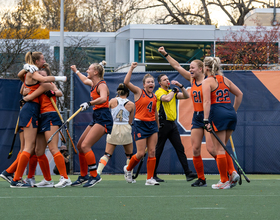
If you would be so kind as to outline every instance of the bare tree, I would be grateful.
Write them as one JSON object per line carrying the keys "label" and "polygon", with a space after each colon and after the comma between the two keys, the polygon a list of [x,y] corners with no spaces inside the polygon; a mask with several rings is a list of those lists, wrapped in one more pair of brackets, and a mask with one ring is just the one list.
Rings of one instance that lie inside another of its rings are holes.
{"label": "bare tree", "polygon": [[208,7],[207,2],[206,0],[202,0],[190,3],[182,0],[175,1],[171,0],[156,0],[161,4],[156,6],[157,7],[161,7],[165,8],[165,12],[161,16],[162,18],[157,19],[156,23],[171,24],[202,24],[211,25],[211,22],[210,15]]}
{"label": "bare tree", "polygon": [[273,2],[254,0],[214,0],[208,2],[208,5],[214,5],[221,9],[227,16],[232,24],[233,25],[244,25],[244,20],[246,15],[251,11],[257,8],[268,8],[273,7]]}

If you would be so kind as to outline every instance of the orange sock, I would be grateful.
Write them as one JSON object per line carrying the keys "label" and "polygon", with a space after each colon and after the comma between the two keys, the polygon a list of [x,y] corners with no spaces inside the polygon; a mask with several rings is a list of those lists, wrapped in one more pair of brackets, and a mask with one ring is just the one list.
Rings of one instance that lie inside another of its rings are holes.
{"label": "orange sock", "polygon": [[39,155],[38,160],[39,164],[42,172],[45,179],[45,180],[50,181],[52,180],[51,177],[49,163],[49,162],[45,154],[44,154],[40,156]]}
{"label": "orange sock", "polygon": [[30,153],[29,153],[25,151],[24,151],[20,154],[18,164],[15,174],[15,175],[13,179],[15,181],[17,181],[21,179],[23,175],[25,169],[28,163],[30,157]]}
{"label": "orange sock", "polygon": [[56,166],[61,176],[62,176],[66,179],[68,179],[67,173],[66,171],[66,167],[64,158],[60,151],[57,152],[57,153],[53,155]]}
{"label": "orange sock", "polygon": [[15,172],[17,168],[18,163],[20,155],[21,155],[21,152],[19,152],[16,159],[10,166],[7,170],[6,168],[6,172],[10,173],[11,174]]}
{"label": "orange sock", "polygon": [[85,156],[85,154],[84,153],[80,153],[79,151],[79,155],[80,171],[80,175],[84,177],[85,176],[88,174],[88,167],[87,162]]}
{"label": "orange sock", "polygon": [[204,172],[204,168],[203,161],[201,155],[197,156],[193,156],[193,163],[199,179],[205,180]]}
{"label": "orange sock", "polygon": [[89,170],[91,176],[96,177],[97,175],[97,168],[95,156],[92,150],[88,151],[90,152],[85,153],[86,162],[87,162]]}
{"label": "orange sock", "polygon": [[34,155],[30,157],[29,162],[29,169],[27,178],[30,178],[34,177],[37,165],[37,157],[38,156]]}
{"label": "orange sock", "polygon": [[234,170],[235,171],[236,171],[234,167],[233,161],[230,155],[226,152],[227,166],[227,170],[229,173],[230,176]]}
{"label": "orange sock", "polygon": [[127,171],[130,171],[141,161],[137,159],[136,155],[133,155],[131,158],[129,163],[127,167]]}
{"label": "orange sock", "polygon": [[220,174],[221,180],[223,183],[227,181],[228,181],[227,170],[227,164],[226,155],[224,154],[220,154],[222,155],[217,155],[217,156],[216,160],[218,169]]}
{"label": "orange sock", "polygon": [[156,157],[148,157],[147,162],[147,179],[151,179],[153,177],[156,163]]}

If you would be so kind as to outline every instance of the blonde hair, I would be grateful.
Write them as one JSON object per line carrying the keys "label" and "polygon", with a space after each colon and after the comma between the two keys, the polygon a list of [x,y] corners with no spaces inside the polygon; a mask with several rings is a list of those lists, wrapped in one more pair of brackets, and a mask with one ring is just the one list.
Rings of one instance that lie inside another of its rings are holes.
{"label": "blonde hair", "polygon": [[203,62],[200,60],[197,59],[192,61],[193,62],[195,62],[199,68],[202,68],[202,72],[204,72],[203,69],[204,71]]}
{"label": "blonde hair", "polygon": [[106,66],[107,62],[103,60],[102,62],[98,63],[94,63],[94,68],[97,72],[98,70],[98,76],[103,79],[104,77],[105,70],[104,67]]}
{"label": "blonde hair", "polygon": [[42,52],[38,52],[34,51],[36,52],[27,52],[25,56],[25,62],[29,64],[36,65],[36,61],[39,60],[40,60],[41,55],[43,55],[43,54]]}
{"label": "blonde hair", "polygon": [[221,62],[219,58],[217,57],[205,57],[204,62],[204,67],[208,67],[210,72],[212,76],[219,75],[223,75],[223,73],[221,71]]}
{"label": "blonde hair", "polygon": [[144,84],[146,79],[149,78],[153,78],[154,80],[154,77],[150,74],[146,74],[143,78],[143,84]]}

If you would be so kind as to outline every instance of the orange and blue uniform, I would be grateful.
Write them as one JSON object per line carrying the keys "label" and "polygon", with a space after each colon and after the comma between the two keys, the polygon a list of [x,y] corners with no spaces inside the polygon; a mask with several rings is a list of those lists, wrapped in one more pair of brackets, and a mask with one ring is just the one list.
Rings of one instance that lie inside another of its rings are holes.
{"label": "orange and blue uniform", "polygon": [[[19,123],[19,127],[29,127],[32,122],[33,127],[36,128],[38,127],[38,120],[40,108],[39,101],[38,97],[37,97],[31,101],[25,103],[20,112],[19,118],[20,116]],[[24,85],[25,87],[30,89],[30,92],[27,94],[32,94],[40,85],[38,81],[37,83],[32,85],[27,85],[24,81]],[[24,80],[25,82],[25,77]]]}
{"label": "orange and blue uniform", "polygon": [[204,124],[203,121],[204,117],[203,106],[203,100],[202,87],[202,83],[198,85],[195,79],[193,79],[191,87],[191,95],[193,103],[194,110],[192,122],[192,128],[190,129],[197,128],[204,128]]}
{"label": "orange and blue uniform", "polygon": [[[112,129],[113,125],[113,121],[111,113],[109,109],[109,96],[108,94],[106,102],[93,106],[93,119],[91,123],[88,125],[92,126],[96,123],[101,125],[105,127],[105,131],[106,133],[111,134]],[[107,83],[103,80],[100,80],[95,86],[91,88],[91,94],[90,92],[91,98],[91,100],[94,100],[100,97],[100,94],[98,94],[97,89],[100,84],[105,84]]]}
{"label": "orange and blue uniform", "polygon": [[157,99],[155,95],[149,96],[144,89],[143,91],[142,89],[142,93],[140,97],[135,103],[136,110],[134,124],[134,137],[135,141],[146,138],[157,132],[158,132],[158,126],[156,122],[155,115]]}
{"label": "orange and blue uniform", "polygon": [[212,91],[211,92],[211,107],[210,111],[209,120],[211,123],[215,131],[230,130],[235,130],[236,125],[237,121],[237,116],[235,111],[231,103],[230,96],[229,87],[225,84],[224,79],[224,77],[220,75],[216,75],[216,79],[218,83],[218,85],[216,89]]}
{"label": "orange and blue uniform", "polygon": [[[52,130],[51,129],[51,126],[59,126],[59,128],[62,124],[61,120],[58,114],[52,104],[49,97],[44,94],[43,94],[39,96],[40,109],[39,122],[38,134],[39,133]],[[55,103],[56,103],[56,97],[54,96],[52,97]]]}

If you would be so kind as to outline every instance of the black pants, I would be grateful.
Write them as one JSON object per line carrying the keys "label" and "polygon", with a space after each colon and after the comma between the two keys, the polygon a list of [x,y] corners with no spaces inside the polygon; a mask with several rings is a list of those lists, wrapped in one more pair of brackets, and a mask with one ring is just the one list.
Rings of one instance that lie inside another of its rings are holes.
{"label": "black pants", "polygon": [[187,158],[184,151],[184,147],[182,144],[179,132],[176,124],[174,121],[170,121],[164,120],[165,121],[160,121],[161,127],[159,130],[158,135],[158,142],[156,148],[156,165],[154,173],[155,177],[157,172],[156,172],[159,162],[161,156],[164,148],[165,142],[166,144],[167,139],[169,139],[175,150],[177,154],[179,160],[184,170],[185,175],[187,175],[192,172],[189,168]]}

